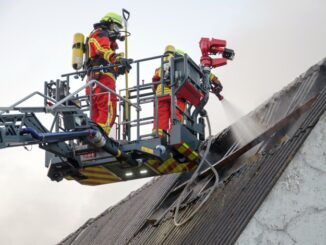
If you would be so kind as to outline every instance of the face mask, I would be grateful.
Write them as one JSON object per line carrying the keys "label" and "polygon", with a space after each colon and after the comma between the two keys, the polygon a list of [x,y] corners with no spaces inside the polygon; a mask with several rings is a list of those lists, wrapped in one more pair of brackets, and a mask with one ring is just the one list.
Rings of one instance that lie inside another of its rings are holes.
{"label": "face mask", "polygon": [[125,37],[123,36],[121,36],[120,29],[121,29],[117,24],[113,23],[111,25],[110,23],[109,34],[110,39],[115,40],[113,41],[117,40],[124,41],[125,39]]}
{"label": "face mask", "polygon": [[114,23],[110,25],[110,30],[114,32],[119,33],[120,29],[117,24]]}

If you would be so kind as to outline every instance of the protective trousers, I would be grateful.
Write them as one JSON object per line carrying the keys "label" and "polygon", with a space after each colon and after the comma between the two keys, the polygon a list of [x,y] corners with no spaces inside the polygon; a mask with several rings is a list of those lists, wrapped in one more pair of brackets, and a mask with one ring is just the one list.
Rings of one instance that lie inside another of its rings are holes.
{"label": "protective trousers", "polygon": [[[169,95],[164,95],[162,96],[158,96],[158,123],[159,135],[163,137],[163,130],[167,132],[170,128],[171,122],[171,96]],[[177,118],[181,123],[183,120],[183,115],[182,113],[185,109],[185,104],[184,100],[180,99],[176,99],[176,104],[179,109],[176,108],[176,114]],[[155,115],[154,117],[154,129],[152,130],[155,130],[156,120]]]}
{"label": "protective trousers", "polygon": [[[107,90],[96,84],[96,85],[92,90],[91,107],[92,111],[91,116],[92,121],[96,122],[97,124],[101,126],[106,134],[109,134],[112,127],[115,121],[116,113],[117,98],[115,94],[111,93]],[[98,81],[107,87],[114,91],[115,91],[115,80],[112,74],[108,73],[104,73],[99,76]],[[90,89],[91,88],[87,87],[86,92],[87,95],[90,95]]]}

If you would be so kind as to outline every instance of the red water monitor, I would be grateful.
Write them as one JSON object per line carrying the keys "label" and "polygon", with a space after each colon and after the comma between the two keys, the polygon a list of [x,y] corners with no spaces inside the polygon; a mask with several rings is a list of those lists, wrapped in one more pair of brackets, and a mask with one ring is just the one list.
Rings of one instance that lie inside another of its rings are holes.
{"label": "red water monitor", "polygon": [[[214,68],[227,64],[227,60],[231,60],[235,57],[233,56],[235,55],[234,50],[226,48],[226,41],[224,40],[212,38],[213,39],[205,38],[201,38],[199,44],[202,54],[200,61],[201,64],[207,67]],[[209,56],[211,55],[215,55],[218,54],[222,54],[222,58],[213,58]]]}

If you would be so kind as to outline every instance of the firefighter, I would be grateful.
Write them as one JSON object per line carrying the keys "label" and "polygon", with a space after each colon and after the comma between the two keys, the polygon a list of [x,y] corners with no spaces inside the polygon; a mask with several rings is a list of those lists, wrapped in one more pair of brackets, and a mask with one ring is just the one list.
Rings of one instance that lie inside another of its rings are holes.
{"label": "firefighter", "polygon": [[[179,49],[177,49],[172,45],[167,45],[165,49],[164,55],[168,55],[164,57],[163,67],[164,89],[161,83],[161,68],[157,68],[154,75],[152,79],[153,85],[153,89],[158,99],[158,132],[160,137],[162,137],[169,131],[171,124],[171,90],[169,82],[168,83],[169,75],[170,61],[172,57],[184,56],[185,52]],[[209,76],[209,80],[211,85],[211,92],[214,93],[221,101],[224,97],[219,93],[222,91],[223,87],[219,79],[211,72]],[[176,96],[176,117],[182,124],[184,119],[183,114],[186,107],[186,99],[181,97]],[[156,121],[155,114],[154,116],[154,125],[153,132],[155,131]]]}
{"label": "firefighter", "polygon": [[220,81],[216,75],[215,75],[211,72],[209,76],[209,80],[211,85],[211,92],[215,94],[218,98],[219,100],[223,100],[224,97],[219,93],[223,90],[223,87]]}
{"label": "firefighter", "polygon": [[[102,66],[106,66],[112,64],[122,64],[123,66],[119,68],[115,67],[108,70],[89,72],[88,75],[87,82],[94,79],[98,81],[115,92],[116,86],[116,79],[118,75],[123,74],[131,69],[130,60],[124,59],[124,53],[118,53],[116,52],[118,48],[117,40],[124,41],[124,36],[120,36],[120,31],[123,27],[122,22],[122,17],[116,13],[110,12],[103,17],[99,23],[94,24],[94,29],[90,34],[86,43],[86,55],[88,56],[85,61],[86,69],[91,70],[90,69]],[[96,84],[93,88],[87,87],[85,93],[89,96],[92,89],[92,99],[91,97],[92,108],[91,119],[103,128],[105,133],[109,135],[112,125],[115,123],[117,98],[115,94],[107,90]]]}
{"label": "firefighter", "polygon": [[[154,75],[152,79],[153,85],[153,89],[158,99],[158,132],[160,137],[163,137],[170,128],[171,120],[171,90],[169,82],[164,81],[164,86],[160,83],[161,77],[161,68],[157,68]],[[163,71],[163,75],[168,74],[169,66],[170,59],[176,56],[185,54],[180,50],[176,50],[173,45],[167,45],[165,49],[164,55],[168,55],[164,58]],[[186,105],[184,99],[178,99],[177,97],[176,102],[177,107],[176,112],[176,116],[181,123],[183,120],[183,112]],[[153,132],[157,129],[155,129],[156,122],[156,118],[155,117]],[[165,81],[168,78],[164,78]]]}

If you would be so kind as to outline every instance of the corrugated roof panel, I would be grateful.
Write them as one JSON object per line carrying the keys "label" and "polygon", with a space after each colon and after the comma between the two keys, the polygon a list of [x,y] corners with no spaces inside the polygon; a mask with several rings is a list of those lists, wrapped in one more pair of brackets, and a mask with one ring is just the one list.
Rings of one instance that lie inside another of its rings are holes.
{"label": "corrugated roof panel", "polygon": [[[114,207],[109,209],[91,222],[77,233],[81,233],[79,237],[75,236],[75,240],[73,241],[68,237],[61,243],[65,244],[71,244],[71,242],[78,244],[106,244],[116,242],[124,243],[124,242],[132,237],[134,233],[136,233],[146,221],[145,219],[156,207],[160,200],[171,188],[178,178],[178,174],[176,174],[154,179],[150,184],[145,185],[140,191],[136,191],[133,195],[124,200]],[[157,188],[158,185],[161,188]]]}
{"label": "corrugated roof panel", "polygon": [[[183,226],[179,227],[174,226],[172,212],[167,212],[156,228],[145,220],[162,207],[159,205],[164,199],[178,179],[178,176],[164,176],[156,179],[152,183],[93,220],[87,223],[75,233],[65,239],[61,244],[206,244],[233,244],[268,193],[303,142],[325,108],[326,102],[326,91],[322,97],[320,97],[311,111],[291,126],[294,133],[290,140],[275,148],[274,144],[264,144],[267,148],[259,147],[264,151],[249,160],[244,158],[231,174],[226,172],[222,177],[224,185],[217,189],[193,218],[193,219]],[[259,118],[260,122],[270,125],[275,123],[294,109],[294,105],[299,105],[326,87],[326,60],[311,68],[283,90],[253,112],[248,115],[253,118]],[[232,138],[232,133],[228,129],[223,131],[221,135],[215,136],[210,157],[220,158],[234,142]],[[194,210],[201,200],[194,203],[188,203],[188,210],[181,215],[187,215]],[[251,150],[249,154],[255,154],[255,150]],[[198,184],[202,185],[204,180],[200,180]],[[274,140],[270,137],[269,142]]]}

